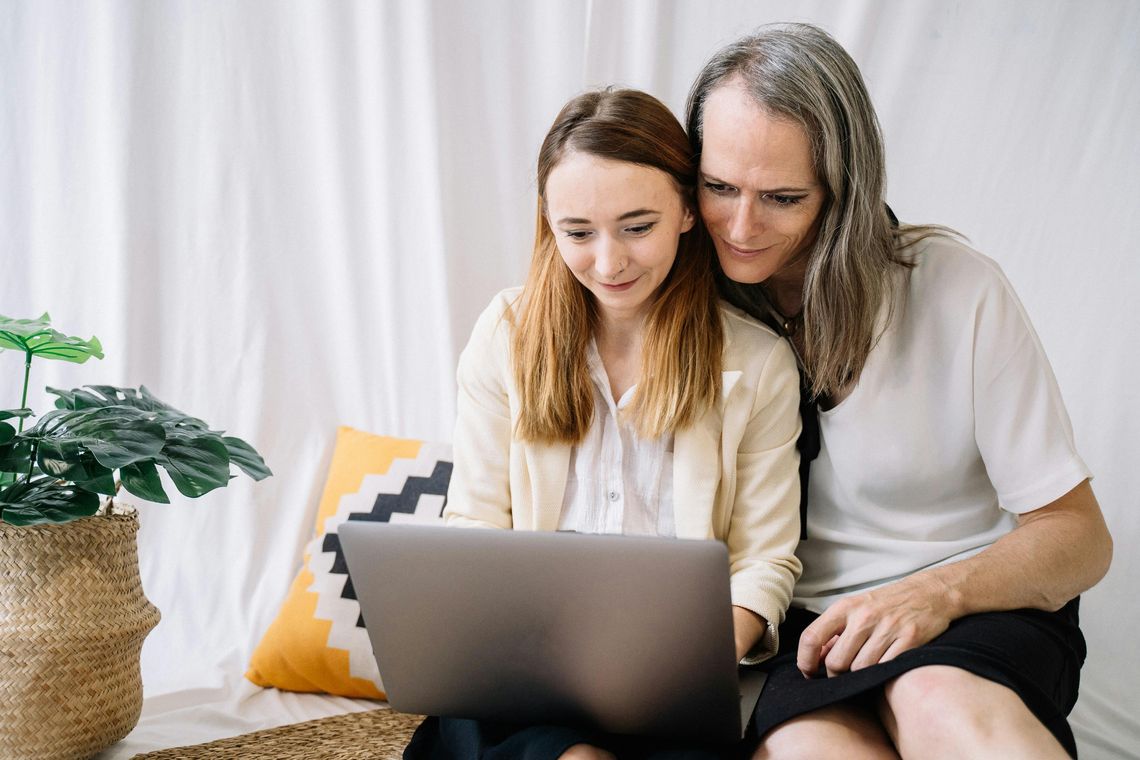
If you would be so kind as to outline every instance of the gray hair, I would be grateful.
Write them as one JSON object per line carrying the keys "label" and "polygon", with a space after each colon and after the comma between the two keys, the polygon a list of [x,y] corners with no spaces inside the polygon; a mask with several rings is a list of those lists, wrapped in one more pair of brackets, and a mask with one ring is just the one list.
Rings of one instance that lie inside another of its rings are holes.
{"label": "gray hair", "polygon": [[[773,115],[801,124],[809,140],[816,174],[826,193],[814,249],[810,255],[803,293],[804,362],[814,396],[833,394],[857,379],[883,326],[878,317],[885,301],[890,309],[896,271],[913,265],[901,255],[902,248],[936,232],[936,227],[911,227],[899,229],[885,203],[885,159],[881,129],[859,69],[847,52],[826,32],[812,24],[771,24],[719,50],[703,68],[689,93],[686,126],[698,156],[702,148],[704,105],[711,92],[726,81],[739,79],[758,105]],[[734,285],[720,276],[725,296],[755,314],[757,303],[767,299],[762,286]],[[899,232],[918,231],[902,245]]]}

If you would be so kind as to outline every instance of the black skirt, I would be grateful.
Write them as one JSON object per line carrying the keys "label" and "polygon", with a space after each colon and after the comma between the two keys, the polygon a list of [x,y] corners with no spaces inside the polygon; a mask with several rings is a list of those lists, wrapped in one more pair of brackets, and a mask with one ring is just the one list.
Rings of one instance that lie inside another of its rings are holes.
{"label": "black skirt", "polygon": [[796,667],[796,651],[801,632],[817,617],[815,613],[792,607],[780,631],[781,645],[776,657],[760,666],[770,674],[756,708],[754,728],[758,737],[787,720],[835,703],[878,696],[879,687],[909,670],[928,665],[946,665],[958,667],[1012,689],[1072,756],[1076,757],[1075,740],[1066,718],[1077,700],[1080,670],[1086,655],[1086,643],[1078,625],[1079,597],[1055,613],[1028,609],[971,615],[955,620],[946,632],[925,645],[901,654],[893,660],[835,677],[806,679]]}
{"label": "black skirt", "polygon": [[1026,610],[971,615],[953,622],[947,631],[924,646],[905,652],[889,662],[830,678],[805,679],[794,664],[800,633],[818,616],[808,611],[792,607],[780,631],[781,645],[777,656],[758,667],[769,673],[747,736],[737,747],[664,742],[634,737],[620,737],[560,726],[523,726],[485,721],[429,717],[420,725],[404,753],[405,760],[444,760],[476,758],[483,760],[554,760],[574,744],[587,743],[606,748],[620,758],[709,760],[750,756],[765,732],[792,718],[835,703],[876,698],[884,683],[912,669],[928,665],[951,665],[1012,688],[1073,757],[1077,757],[1075,742],[1066,718],[1075,703],[1086,650],[1078,619],[1078,599],[1074,599],[1056,613]]}
{"label": "black skirt", "polygon": [[620,736],[561,726],[524,726],[476,720],[428,717],[417,729],[403,756],[407,760],[465,760],[477,758],[481,760],[554,760],[573,745],[583,743],[607,749],[622,760],[727,760],[741,757],[742,748],[660,741],[640,737]]}

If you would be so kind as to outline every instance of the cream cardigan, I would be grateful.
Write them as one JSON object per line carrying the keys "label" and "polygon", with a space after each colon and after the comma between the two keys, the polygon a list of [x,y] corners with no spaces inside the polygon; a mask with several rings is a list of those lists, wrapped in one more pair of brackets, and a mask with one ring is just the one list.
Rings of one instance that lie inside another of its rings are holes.
{"label": "cream cardigan", "polygon": [[[794,554],[799,536],[798,455],[794,446],[800,429],[798,377],[793,354],[785,341],[731,307],[722,303],[725,342],[721,399],[696,424],[675,432],[673,486],[676,534],[678,538],[722,540],[729,549],[732,602],[762,616],[768,623],[767,634],[745,662],[756,662],[776,653],[779,630],[802,566]],[[571,446],[523,443],[512,436],[519,404],[510,364],[509,325],[503,317],[521,292],[517,287],[499,293],[478,320],[459,361],[457,419],[454,437],[454,467],[444,514],[449,524],[495,528],[556,531],[568,472]]]}

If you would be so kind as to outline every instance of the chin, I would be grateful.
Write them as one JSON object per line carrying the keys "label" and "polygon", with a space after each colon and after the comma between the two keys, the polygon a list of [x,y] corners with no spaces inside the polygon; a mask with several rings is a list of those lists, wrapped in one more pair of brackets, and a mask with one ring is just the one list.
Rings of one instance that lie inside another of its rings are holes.
{"label": "chin", "polygon": [[720,258],[720,266],[726,277],[735,282],[745,284],[755,284],[762,283],[772,275],[771,267],[761,264],[747,264],[733,259],[727,260]]}

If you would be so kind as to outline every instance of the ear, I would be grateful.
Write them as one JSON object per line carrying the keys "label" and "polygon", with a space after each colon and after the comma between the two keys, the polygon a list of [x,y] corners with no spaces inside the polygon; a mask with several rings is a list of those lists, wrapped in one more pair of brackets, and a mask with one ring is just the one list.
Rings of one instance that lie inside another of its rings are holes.
{"label": "ear", "polygon": [[694,227],[696,219],[694,212],[690,205],[686,203],[684,206],[684,210],[680,232],[683,234],[689,231]]}

